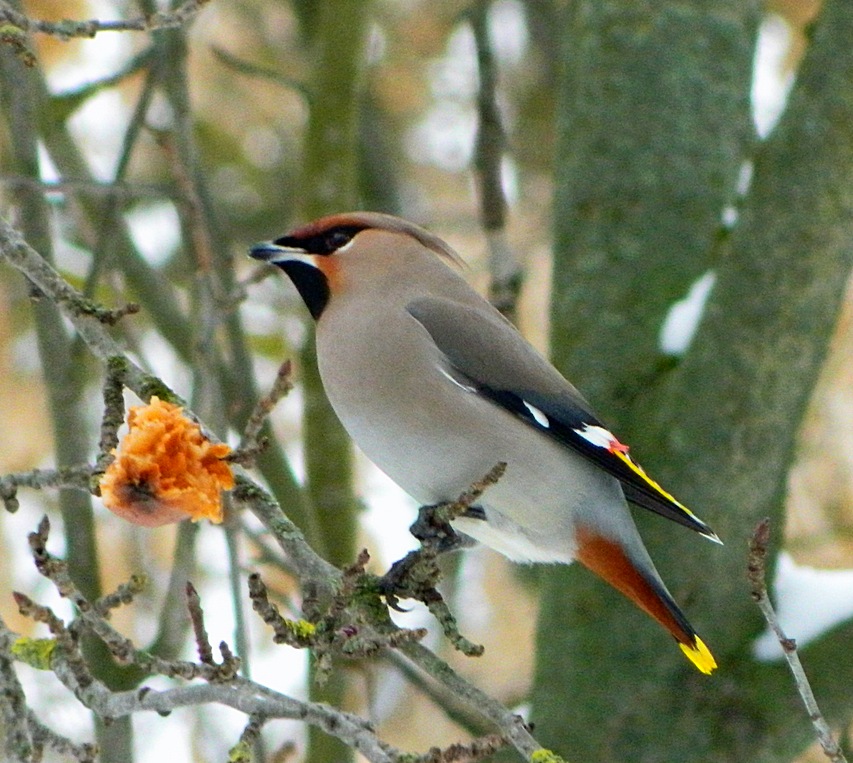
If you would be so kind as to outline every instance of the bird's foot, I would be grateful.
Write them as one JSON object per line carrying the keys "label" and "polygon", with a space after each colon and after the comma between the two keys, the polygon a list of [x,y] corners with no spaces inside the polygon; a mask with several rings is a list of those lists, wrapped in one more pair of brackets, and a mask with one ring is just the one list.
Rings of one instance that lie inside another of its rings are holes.
{"label": "bird's foot", "polygon": [[422,547],[432,549],[438,554],[473,546],[476,542],[468,536],[458,532],[451,526],[450,521],[457,516],[485,519],[485,513],[481,507],[471,507],[461,514],[452,515],[448,510],[453,508],[455,504],[442,503],[433,505],[421,506],[418,512],[418,517],[409,529],[413,536],[421,542]]}
{"label": "bird's foot", "polygon": [[446,503],[419,507],[417,520],[409,527],[411,533],[420,543],[420,547],[394,563],[379,580],[380,592],[393,609],[400,611],[399,599],[409,598],[423,601],[426,596],[430,596],[441,576],[436,560],[439,554],[461,547],[463,543],[460,535],[453,530],[446,515],[441,512]]}
{"label": "bird's foot", "polygon": [[411,533],[420,542],[421,547],[395,562],[380,580],[380,591],[393,609],[401,610],[398,604],[399,598],[415,598],[423,601],[424,590],[433,590],[441,577],[436,561],[438,555],[475,545],[476,541],[469,536],[455,531],[450,522],[459,516],[486,521],[484,509],[478,506],[467,506],[460,512],[458,502],[420,506],[416,520],[409,528]]}
{"label": "bird's foot", "polygon": [[421,542],[421,547],[394,563],[388,571],[379,580],[379,592],[385,599],[389,607],[398,611],[404,611],[399,604],[400,599],[412,599],[424,603],[441,625],[444,632],[455,648],[470,656],[479,656],[483,651],[483,647],[468,640],[459,632],[455,619],[437,588],[442,574],[437,562],[438,556],[449,551],[472,545],[474,541],[468,536],[456,532],[450,525],[450,520],[456,516],[467,515],[485,517],[480,508],[468,508],[463,514],[446,512],[450,504],[441,504],[434,506],[424,506],[420,508],[418,518],[409,530]]}

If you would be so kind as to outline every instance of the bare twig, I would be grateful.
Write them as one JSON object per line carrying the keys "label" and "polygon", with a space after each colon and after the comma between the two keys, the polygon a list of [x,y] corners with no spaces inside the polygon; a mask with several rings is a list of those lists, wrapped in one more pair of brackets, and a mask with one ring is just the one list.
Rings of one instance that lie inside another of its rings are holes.
{"label": "bare twig", "polygon": [[222,310],[230,312],[236,310],[240,303],[247,299],[250,287],[276,275],[275,269],[267,266],[253,268],[249,275],[244,278],[237,281],[230,294],[226,295],[225,299],[221,306]]}
{"label": "bare twig", "polygon": [[265,448],[267,443],[260,435],[262,429],[267,419],[277,403],[291,391],[293,387],[291,379],[292,369],[292,362],[288,359],[281,364],[272,387],[269,392],[258,400],[246,424],[241,441],[237,449],[226,460],[250,467],[256,455]]}
{"label": "bare twig", "polygon": [[191,522],[184,522],[179,525],[172,560],[168,586],[163,597],[158,620],[159,626],[157,634],[147,651],[155,653],[165,658],[174,658],[181,652],[188,627],[187,619],[183,615],[183,608],[186,597],[186,581],[194,576],[195,570],[195,547],[200,524]]}
{"label": "bare twig", "polygon": [[[76,465],[92,447],[87,434],[84,395],[85,364],[79,361],[80,340],[68,335],[62,320],[60,305],[33,287],[31,293],[38,302],[32,306],[31,314],[37,337],[46,395],[45,403],[50,411],[53,429],[57,434],[54,440],[56,464],[61,468]],[[42,99],[44,80],[38,70],[24,76],[18,63],[3,55],[0,76],[6,97],[8,131],[14,164],[27,174],[38,175],[39,137],[55,130],[56,123],[64,123],[65,116],[54,113],[48,118],[44,109],[47,100]],[[60,490],[57,497],[64,524],[70,574],[80,585],[86,596],[93,600],[101,595],[100,578],[93,570],[99,554],[91,495],[77,490]],[[21,224],[27,238],[37,244],[48,263],[52,260],[55,236],[50,224],[50,211],[46,200],[40,193],[18,193]],[[109,728],[95,718],[95,730],[105,763],[111,763],[129,757],[131,731],[129,722],[122,722]],[[120,316],[90,301],[78,300],[76,310],[100,327]],[[84,645],[93,673],[110,684],[117,676],[109,662],[98,658],[90,651],[102,648],[88,639]]]}
{"label": "bare twig", "polygon": [[5,475],[0,478],[0,498],[3,502],[7,511],[13,513],[18,510],[17,488],[22,487],[29,487],[34,489],[53,488],[75,488],[88,491],[92,474],[92,468],[88,465],[82,465],[50,470],[34,469],[30,471]]}
{"label": "bare twig", "polygon": [[[111,312],[87,299],[63,279],[58,272],[27,243],[16,229],[0,217],[0,257],[24,274],[38,289],[61,308],[94,356],[124,374],[124,384],[142,399],[147,400],[155,394],[162,400],[182,406],[187,414],[197,420],[182,398],[174,392],[160,379],[145,372],[125,355],[122,347],[107,331],[99,315]],[[202,427],[205,436],[215,442],[219,440]]]}
{"label": "bare twig", "polygon": [[130,19],[105,21],[95,19],[75,21],[67,19],[56,22],[51,22],[33,19],[11,7],[5,0],[0,0],[0,29],[7,25],[27,33],[39,32],[64,40],[75,38],[91,38],[101,32],[110,31],[136,31],[151,32],[159,29],[176,28],[184,25],[198,13],[209,0],[189,0],[172,12],[159,12]]}
{"label": "bare twig", "polygon": [[[401,673],[408,685],[414,690],[422,694],[454,724],[468,732],[472,737],[487,735],[492,725],[476,710],[468,702],[457,696],[444,685],[437,682],[426,673],[420,670],[406,657],[398,652],[390,651],[383,655],[384,659]],[[522,703],[523,698],[519,698],[516,702],[508,704],[511,706]]]}
{"label": "bare twig", "polygon": [[[262,718],[293,718],[312,724],[341,739],[375,763],[392,763],[400,754],[379,741],[369,723],[354,715],[323,705],[299,701],[237,676],[233,669],[226,677],[221,671],[211,672],[210,666],[192,663],[161,661],[154,672],[174,677],[203,678],[211,683],[158,691],[143,686],[140,690],[114,692],[92,677],[84,663],[75,637],[73,623],[67,626],[47,607],[37,604],[25,596],[18,594],[16,600],[22,613],[48,625],[56,640],[55,647],[50,650],[49,663],[37,665],[43,669],[51,669],[85,706],[105,718],[120,718],[147,710],[167,714],[176,708],[216,703],[232,707],[251,716],[250,724],[258,725]],[[34,640],[18,638],[0,622],[0,656],[7,661],[14,644],[26,644]],[[91,747],[78,746],[78,760],[93,760]],[[233,665],[238,661],[222,643],[223,665]],[[134,652],[133,657],[149,668],[153,665],[144,653]],[[39,726],[31,735],[43,739],[51,735]],[[97,615],[91,608],[85,621],[90,624]],[[53,746],[60,746],[64,740],[53,735]],[[2,671],[4,663],[0,662],[1,681],[10,674]],[[99,633],[111,628],[102,621]],[[26,649],[20,648],[16,654],[23,655]],[[69,741],[65,749],[72,750],[73,746]],[[20,717],[29,719],[30,715],[23,713]]]}
{"label": "bare twig", "polygon": [[[296,717],[329,731],[360,751],[371,761],[389,761],[393,758],[360,719],[356,721],[334,709],[318,704],[300,703],[278,694],[271,703],[264,700],[270,690],[234,675],[226,684],[183,687],[165,692],[111,692],[97,679],[82,689],[82,674],[77,679],[62,649],[57,654],[57,674],[89,706],[104,717],[120,717],[144,710],[168,711],[176,707],[207,702],[220,702],[267,718]],[[125,384],[144,400],[154,394],[180,405],[185,403],[158,379],[147,374],[129,360],[101,322],[89,310],[78,307],[83,297],[66,282],[0,217],[0,255],[32,280],[45,295],[56,302],[64,311],[96,358],[125,366]],[[291,560],[303,584],[303,610],[307,613],[313,602],[332,602],[342,583],[342,573],[317,555],[270,495],[251,480],[239,475],[232,497],[248,506]],[[397,647],[412,661],[493,722],[527,760],[540,747],[530,735],[522,719],[457,675],[448,665],[419,644],[402,634],[387,638],[395,629],[390,620],[382,640],[374,640],[368,627],[366,646],[381,649]],[[140,650],[118,633],[74,587],[63,565],[50,563],[44,569],[80,610],[80,625],[99,635],[119,663],[133,663],[145,673],[179,678],[223,681],[223,667],[166,660]],[[335,636],[340,640],[339,648],[362,650],[361,635],[339,629]],[[468,497],[463,497],[462,506],[471,506],[479,494],[475,491]]]}
{"label": "bare twig", "polygon": [[0,704],[0,716],[5,733],[4,752],[10,763],[20,763],[31,760],[33,755],[33,745],[32,732],[28,721],[26,697],[14,669],[12,660],[9,656],[13,640],[0,619],[0,695],[4,699]]}
{"label": "bare twig", "polygon": [[251,78],[267,80],[299,93],[308,102],[310,98],[309,89],[304,83],[294,78],[283,75],[277,69],[270,69],[242,59],[221,47],[215,45],[210,48],[214,55],[226,66],[238,73]]}
{"label": "bare twig", "polygon": [[521,272],[506,236],[507,203],[502,182],[502,163],[506,146],[506,136],[502,123],[497,98],[497,66],[489,38],[488,21],[491,0],[477,0],[470,12],[470,19],[476,45],[479,79],[479,87],[477,96],[478,126],[475,145],[474,166],[479,192],[481,223],[489,244],[490,300],[510,321],[514,318],[521,285]]}
{"label": "bare twig", "polygon": [[407,758],[405,763],[474,763],[491,755],[507,746],[507,741],[502,735],[485,735],[467,744],[454,744],[443,749],[436,747],[429,750],[426,754]]}
{"label": "bare twig", "polygon": [[257,745],[260,739],[260,734],[265,719],[262,716],[253,714],[250,717],[248,722],[243,731],[237,744],[229,750],[229,754],[228,759],[229,763],[253,763],[254,758],[252,752],[253,748]]}
{"label": "bare twig", "polygon": [[[13,598],[21,615],[29,618],[36,622],[45,624],[55,640],[45,651],[38,649],[39,645],[34,641],[29,644],[23,644],[19,641],[12,647],[12,653],[20,657],[30,656],[28,662],[43,669],[52,667],[54,660],[61,655],[69,672],[73,677],[76,688],[84,689],[95,681],[81,651],[78,637],[72,627],[68,627],[50,608],[39,604],[23,593],[13,591]],[[40,664],[42,660],[47,664]],[[30,651],[30,646],[35,648]]]}
{"label": "bare twig", "polygon": [[72,318],[92,318],[103,325],[113,325],[123,317],[139,310],[138,306],[132,303],[116,309],[108,309],[85,297],[72,287],[55,271],[51,265],[26,243],[20,233],[0,218],[0,252],[12,266],[22,271],[41,292],[49,295],[60,306],[66,307]]}
{"label": "bare twig", "polygon": [[298,648],[304,648],[312,646],[315,642],[316,626],[307,621],[296,621],[282,616],[277,606],[269,600],[268,589],[258,573],[251,573],[248,578],[249,592],[254,611],[260,616],[265,623],[273,629],[275,643],[283,643]]}
{"label": "bare twig", "polygon": [[[64,108],[68,115],[86,100],[103,90],[121,84],[130,77],[143,70],[152,71],[152,62],[156,60],[154,46],[148,46],[133,56],[123,65],[111,73],[101,77],[87,80],[78,86],[59,92],[54,96],[57,110]],[[124,158],[125,150],[123,149],[119,156],[119,160],[116,173],[113,182],[104,185],[114,186],[124,179],[126,162]],[[56,119],[62,119],[61,113],[56,113]],[[125,144],[129,136],[126,131],[125,138]],[[128,132],[133,133],[134,129],[130,127]],[[56,182],[62,183],[64,179]]]}
{"label": "bare twig", "polygon": [[[188,679],[199,678],[215,682],[229,679],[235,672],[237,666],[225,658],[222,663],[211,665],[180,661],[169,661],[137,649],[131,641],[116,630],[104,617],[105,610],[114,602],[115,594],[92,603],[85,598],[69,575],[67,563],[49,553],[46,548],[50,527],[49,522],[45,516],[40,523],[37,532],[30,534],[29,541],[36,567],[42,575],[51,581],[62,596],[69,599],[80,613],[80,617],[73,625],[73,633],[85,628],[91,631],[102,640],[115,660],[122,665],[135,664],[145,672]],[[41,607],[22,594],[16,594],[16,600],[23,614],[57,629],[57,634],[62,635],[64,627],[61,621],[46,608]],[[127,599],[138,587],[132,580],[118,597]]]}
{"label": "bare twig", "polygon": [[98,455],[92,477],[93,489],[100,495],[99,480],[114,459],[114,450],[119,446],[118,430],[124,422],[124,399],[123,394],[126,365],[113,359],[107,362],[107,373],[103,388],[104,412],[102,417]]}
{"label": "bare twig", "polygon": [[298,578],[298,573],[291,561],[282,553],[280,548],[276,548],[263,528],[259,528],[245,517],[241,517],[241,534],[251,542],[254,548],[253,563],[259,565],[270,565],[286,574],[292,578]]}
{"label": "bare twig", "polygon": [[134,182],[102,182],[86,179],[77,180],[69,178],[53,181],[49,181],[12,174],[4,174],[0,179],[0,185],[15,189],[23,189],[37,191],[46,194],[85,194],[101,197],[115,198],[117,200],[134,200],[140,198],[171,198],[176,192],[172,186]]}
{"label": "bare twig", "polygon": [[[141,134],[145,117],[151,102],[159,68],[150,63],[156,60],[156,48],[152,45],[134,59],[125,71],[113,75],[120,78],[140,67],[145,67],[144,83],[135,105],[127,128],[124,133],[112,184],[117,185],[125,180],[133,150]],[[85,295],[90,297],[95,293],[100,280],[109,266],[117,260],[114,248],[115,232],[115,222],[121,215],[121,196],[111,194],[106,199],[92,231],[91,251],[93,255],[83,290]],[[104,85],[108,78],[63,95],[65,103],[76,104]],[[107,467],[108,463],[106,455],[109,451],[102,448],[100,452],[99,466]],[[80,210],[80,205],[74,204],[75,208]]]}
{"label": "bare twig", "polygon": [[113,592],[102,596],[94,602],[94,607],[96,611],[101,617],[108,618],[112,610],[122,606],[126,606],[132,603],[136,596],[146,588],[148,584],[148,580],[145,575],[133,574],[126,583],[120,583]]}
{"label": "bare twig", "polygon": [[442,627],[444,634],[457,649],[467,656],[481,656],[484,650],[482,646],[471,642],[459,632],[456,620],[436,586],[442,577],[436,558],[444,551],[459,547],[463,542],[451,525],[452,520],[468,512],[489,486],[494,484],[502,477],[507,465],[501,461],[453,502],[420,508],[418,520],[409,528],[421,544],[420,548],[407,554],[404,558],[396,562],[380,581],[380,589],[391,607],[396,608],[398,599],[409,598],[423,602]]}
{"label": "bare twig", "polygon": [[748,576],[752,596],[758,605],[769,626],[776,636],[780,644],[795,682],[796,687],[814,727],[817,738],[827,758],[834,763],[846,763],[846,759],[818,706],[809,682],[798,655],[796,641],[786,635],[782,629],[774,608],[768,595],[766,583],[766,561],[770,536],[770,526],[769,519],[763,519],[756,527],[749,543]]}
{"label": "bare twig", "polygon": [[340,571],[316,554],[306,541],[304,536],[297,526],[286,516],[271,495],[258,485],[245,477],[237,474],[232,499],[244,503],[262,523],[284,552],[293,562],[303,582],[309,581],[320,597],[330,597],[340,578]]}
{"label": "bare twig", "polygon": [[205,213],[200,191],[195,182],[195,167],[191,164],[192,158],[187,156],[187,151],[179,130],[156,131],[152,130],[167,159],[178,190],[178,202],[181,208],[183,225],[189,239],[186,244],[194,262],[196,273],[202,273],[207,279],[205,286],[212,290],[217,289],[219,285],[212,272],[214,261],[212,236]]}
{"label": "bare twig", "polygon": [[240,544],[241,540],[239,521],[229,494],[224,494],[223,499],[227,519],[224,527],[228,561],[228,581],[234,614],[234,636],[237,649],[242,658],[241,671],[243,676],[252,679],[250,650],[251,642],[249,638],[247,621],[244,604],[242,581],[243,566],[241,564]]}
{"label": "bare twig", "polygon": [[[222,703],[265,718],[293,717],[301,719],[333,734],[360,751],[371,761],[391,761],[396,753],[378,741],[366,722],[326,706],[298,702],[238,676],[236,672],[238,661],[224,644],[220,645],[224,663],[218,665],[164,660],[137,649],[103,618],[106,609],[129,599],[141,584],[131,582],[128,587],[91,604],[84,599],[68,576],[65,562],[52,556],[46,549],[49,526],[43,519],[38,531],[30,535],[30,543],[39,571],[54,583],[62,595],[70,599],[80,613],[80,617],[67,627],[50,610],[19,594],[16,598],[23,614],[48,624],[57,641],[57,649],[53,650],[50,666],[85,705],[104,717],[120,717],[144,710],[166,713],[178,707],[213,702]],[[345,601],[365,600],[364,591],[353,597],[363,578],[366,555],[362,555],[357,563],[342,576],[338,599],[332,602],[330,620],[323,624],[338,653],[364,654],[377,649],[396,648],[497,724],[507,739],[528,758],[538,747],[526,731],[523,721],[459,677],[443,661],[411,640],[422,633],[396,632],[391,624],[387,633],[376,631],[371,627],[333,626],[336,614],[346,610]],[[91,630],[102,639],[118,662],[135,664],[146,673],[187,679],[200,678],[210,683],[207,687],[192,686],[161,692],[147,690],[128,692],[111,692],[87,670],[77,645],[81,627]]]}
{"label": "bare twig", "polygon": [[448,512],[447,517],[447,521],[466,513],[488,488],[498,482],[504,474],[507,466],[506,462],[498,462],[483,478],[473,483],[469,489],[460,495],[457,500],[444,506]]}
{"label": "bare twig", "polygon": [[[181,707],[196,706],[215,703],[231,707],[243,712],[267,718],[287,718],[299,720],[315,726],[340,739],[358,751],[373,763],[393,763],[396,757],[391,749],[379,741],[369,723],[359,717],[322,704],[301,701],[241,678],[236,677],[226,684],[198,684],[159,691],[152,689],[121,692],[111,692],[98,681],[81,693],[86,705],[104,717],[122,717],[148,710],[164,714]],[[73,686],[73,678],[69,676],[61,659],[55,669],[60,679]]]}
{"label": "bare twig", "polygon": [[466,638],[460,631],[455,617],[451,611],[444,598],[434,587],[423,594],[422,602],[427,606],[429,611],[440,625],[445,636],[456,649],[466,656],[471,657],[481,657],[485,651],[484,645],[473,642]]}
{"label": "bare twig", "polygon": [[420,643],[402,644],[399,651],[405,655],[421,669],[447,688],[462,701],[475,708],[499,728],[518,752],[522,754],[526,760],[531,760],[533,754],[544,748],[531,736],[530,728],[521,716],[512,712],[495,699],[463,679],[443,661]]}
{"label": "bare twig", "polygon": [[0,618],[0,690],[4,699],[0,704],[0,711],[5,729],[5,743],[4,752],[9,763],[30,763],[40,759],[46,747],[81,763],[95,763],[98,748],[91,744],[77,744],[44,725],[31,709],[27,707],[26,700],[12,664],[14,652],[25,653],[27,643],[33,644],[34,640],[19,638]]}
{"label": "bare twig", "polygon": [[201,607],[200,599],[197,591],[191,582],[187,582],[186,587],[187,609],[188,609],[197,647],[197,653],[200,661],[205,664],[210,665],[215,664],[212,649],[204,622],[203,611]]}
{"label": "bare twig", "polygon": [[59,754],[65,756],[81,763],[97,763],[99,749],[96,745],[89,743],[77,744],[49,728],[38,719],[30,709],[28,715],[28,722],[32,731],[33,740],[37,750],[51,748]]}
{"label": "bare twig", "polygon": [[362,550],[357,561],[343,572],[339,587],[323,612],[314,613],[312,607],[306,607],[313,615],[312,620],[293,620],[282,617],[276,605],[269,600],[267,588],[257,572],[249,576],[249,590],[254,609],[275,632],[274,641],[298,648],[311,648],[316,659],[315,678],[319,683],[327,679],[335,657],[360,658],[372,656],[384,650],[397,648],[400,644],[420,640],[428,634],[425,629],[404,629],[395,627],[388,618],[384,607],[377,609],[378,596],[375,591],[374,578],[364,570],[370,556]]}

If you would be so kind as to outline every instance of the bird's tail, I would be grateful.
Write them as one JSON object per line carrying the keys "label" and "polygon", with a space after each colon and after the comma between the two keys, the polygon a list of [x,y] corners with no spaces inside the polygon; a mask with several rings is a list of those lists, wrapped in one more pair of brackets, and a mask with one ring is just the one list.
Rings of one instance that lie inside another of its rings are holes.
{"label": "bird's tail", "polygon": [[683,652],[702,673],[710,674],[718,665],[705,643],[701,640],[656,574],[644,574],[634,563],[619,544],[610,539],[580,528],[577,535],[578,545],[576,556],[579,562],[618,590],[659,623],[675,638]]}

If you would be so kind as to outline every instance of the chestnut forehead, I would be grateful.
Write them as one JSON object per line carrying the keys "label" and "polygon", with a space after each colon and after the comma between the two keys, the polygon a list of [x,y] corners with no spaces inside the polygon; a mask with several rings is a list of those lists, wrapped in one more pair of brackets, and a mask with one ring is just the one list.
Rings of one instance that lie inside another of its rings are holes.
{"label": "chestnut forehead", "polygon": [[438,237],[406,220],[381,213],[359,212],[330,215],[300,226],[275,242],[279,244],[297,246],[316,254],[330,253],[328,235],[334,231],[339,230],[353,236],[363,231],[376,231],[409,236],[457,267],[464,267],[462,261],[453,249]]}
{"label": "chestnut forehead", "polygon": [[293,239],[302,239],[307,240],[319,238],[332,231],[339,229],[355,232],[373,227],[377,227],[375,223],[366,218],[370,217],[370,213],[344,213],[328,215],[314,220],[298,227],[289,232],[286,237]]}
{"label": "chestnut forehead", "polygon": [[335,229],[351,227],[363,228],[365,226],[358,226],[348,225],[342,221],[334,221],[327,218],[322,218],[303,225],[292,230],[286,235],[287,238],[296,239],[311,239],[319,237]]}

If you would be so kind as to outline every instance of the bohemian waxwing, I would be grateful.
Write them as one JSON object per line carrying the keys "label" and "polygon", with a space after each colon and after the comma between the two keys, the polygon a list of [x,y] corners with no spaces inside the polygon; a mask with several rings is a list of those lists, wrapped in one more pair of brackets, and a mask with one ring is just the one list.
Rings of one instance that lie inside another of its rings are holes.
{"label": "bohemian waxwing", "polygon": [[478,508],[452,522],[454,528],[517,561],[570,563],[574,558],[615,587],[669,631],[699,670],[709,674],[717,664],[670,595],[655,568],[629,512],[626,500],[658,513],[719,542],[712,530],[648,476],[613,434],[602,425],[580,393],[454,270],[462,261],[445,242],[412,223],[382,213],[356,212],[324,217],[274,241],[253,246],[251,257],[275,264],[288,274],[315,320],[318,365],[328,398],[347,431],[370,459],[419,502],[429,505],[453,500],[501,461],[507,464],[503,477],[487,490]]}

